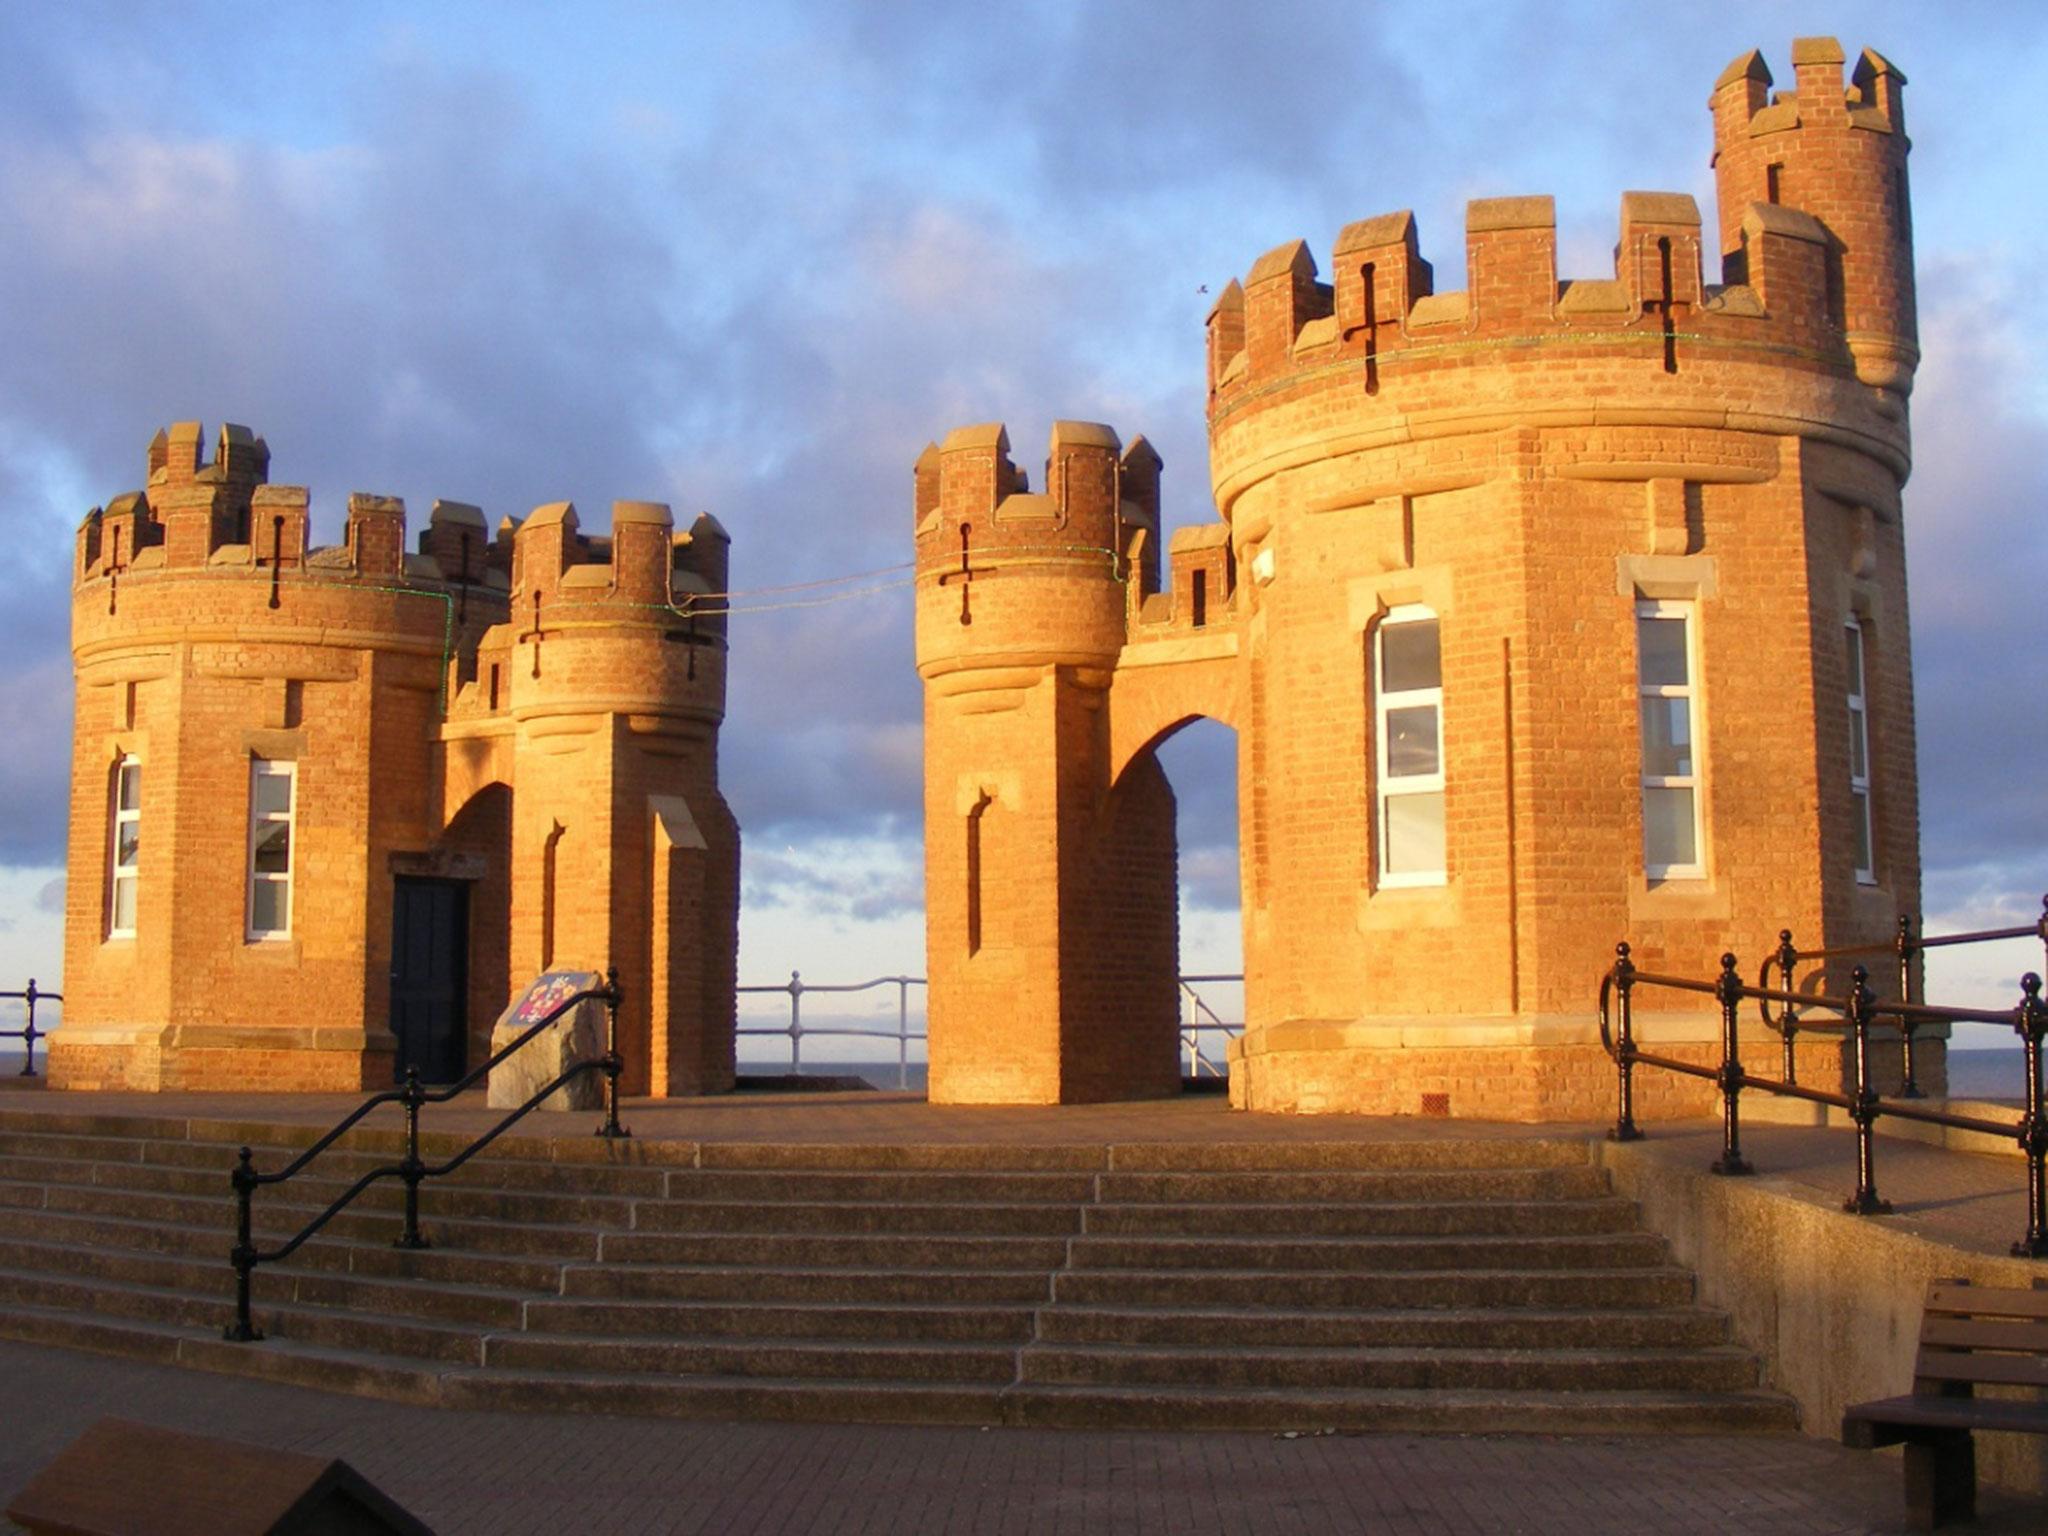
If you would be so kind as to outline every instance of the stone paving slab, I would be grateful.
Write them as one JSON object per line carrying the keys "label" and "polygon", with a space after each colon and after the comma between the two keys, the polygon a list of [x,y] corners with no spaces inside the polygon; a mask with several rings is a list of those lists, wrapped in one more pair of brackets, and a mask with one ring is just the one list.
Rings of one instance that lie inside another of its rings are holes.
{"label": "stone paving slab", "polygon": [[[428,1410],[10,1343],[0,1345],[0,1504],[8,1500],[67,1443],[105,1413],[345,1460],[445,1536],[743,1533],[754,1536],[887,1536],[924,1532],[1043,1536],[1107,1532],[1316,1536],[1342,1531],[1439,1536],[1539,1533],[1711,1536],[1902,1531],[1899,1461],[1797,1436],[1560,1439],[1526,1436],[1163,1434],[682,1422]],[[1980,1494],[1983,1536],[2016,1536],[2048,1530],[2048,1505],[1986,1488]]]}

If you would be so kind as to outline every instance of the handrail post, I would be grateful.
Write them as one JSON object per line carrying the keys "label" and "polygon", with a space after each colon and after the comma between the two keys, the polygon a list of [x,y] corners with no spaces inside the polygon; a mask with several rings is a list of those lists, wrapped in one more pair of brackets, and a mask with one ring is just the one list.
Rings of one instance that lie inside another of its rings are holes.
{"label": "handrail post", "polygon": [[1877,999],[1868,984],[1868,968],[1858,964],[1852,972],[1852,985],[1848,1018],[1852,1028],[1855,1089],[1850,1111],[1857,1130],[1857,1190],[1844,1204],[1845,1210],[1858,1215],[1887,1214],[1893,1207],[1877,1195],[1874,1172],[1874,1123],[1881,1113],[1877,1095],[1870,1085],[1869,1058],[1869,1032]]}
{"label": "handrail post", "polygon": [[907,993],[908,979],[900,976],[895,979],[899,992],[899,1057],[898,1090],[907,1089]]}
{"label": "handrail post", "polygon": [[1631,959],[1631,946],[1625,941],[1616,945],[1617,958],[1613,971],[1617,995],[1618,1033],[1616,1056],[1618,1071],[1618,1100],[1616,1125],[1608,1132],[1608,1140],[1624,1142],[1642,1139],[1644,1134],[1634,1121],[1632,1076],[1635,1062],[1635,1047],[1632,1029],[1632,996],[1635,968]]}
{"label": "handrail post", "polygon": [[27,982],[23,995],[25,1007],[25,1021],[23,1033],[25,1052],[25,1062],[20,1075],[24,1077],[35,1077],[34,1058],[34,1045],[39,1033],[35,1021],[35,1010],[38,993],[35,980],[32,976]]}
{"label": "handrail post", "polygon": [[1722,1024],[1722,1063],[1715,1077],[1723,1096],[1724,1145],[1721,1157],[1711,1165],[1711,1171],[1722,1176],[1748,1175],[1755,1170],[1741,1154],[1738,1101],[1745,1079],[1738,1052],[1738,1009],[1745,990],[1736,970],[1737,960],[1733,953],[1724,953],[1721,959],[1721,972],[1715,984],[1715,995],[1721,1004]]}
{"label": "handrail post", "polygon": [[[1801,1017],[1796,1005],[1788,1002],[1782,1005],[1779,1021],[1783,1044],[1783,1077],[1786,1085],[1797,1085],[1797,1073],[1795,1039]],[[1782,929],[1779,934],[1780,944],[1773,958],[1779,970],[1780,990],[1790,996],[1795,992],[1794,981],[1799,956],[1789,929]]]}
{"label": "handrail post", "polygon": [[791,1073],[792,1077],[801,1075],[801,1064],[800,1057],[802,1030],[800,1018],[800,998],[804,988],[798,971],[793,970],[788,988],[791,1000],[791,1016],[790,1031],[792,1056]]}
{"label": "handrail post", "polygon": [[608,1139],[630,1138],[631,1132],[621,1125],[619,1115],[619,1086],[623,1063],[617,1044],[618,1012],[623,998],[617,968],[608,966],[605,1002],[607,1014],[605,1052],[600,1065],[605,1077],[605,1118],[595,1134]]}
{"label": "handrail post", "polygon": [[[1897,956],[1900,1001],[1909,1005],[1917,1001],[1913,994],[1912,980],[1914,958],[1918,950],[1912,915],[1902,912],[1897,919],[1897,931],[1894,942]],[[1902,1083],[1899,1098],[1925,1098],[1917,1080],[1914,1036],[1918,1021],[1906,1014],[1899,1021],[1902,1046]]]}
{"label": "handrail post", "polygon": [[236,1240],[230,1256],[236,1275],[235,1319],[222,1333],[226,1340],[236,1342],[254,1342],[264,1337],[253,1325],[251,1310],[252,1274],[256,1259],[253,1237],[252,1201],[257,1182],[250,1146],[243,1145],[230,1177],[237,1201]]}
{"label": "handrail post", "polygon": [[400,1163],[400,1175],[405,1185],[403,1230],[392,1246],[402,1249],[418,1250],[431,1246],[421,1233],[419,1225],[419,1187],[424,1175],[424,1164],[420,1149],[419,1113],[426,1093],[420,1082],[417,1065],[409,1065],[407,1071],[402,1100],[406,1119],[406,1149]]}
{"label": "handrail post", "polygon": [[2044,1173],[2044,1163],[2048,1163],[2048,1113],[2043,1106],[2042,1041],[2048,1030],[2048,1005],[2041,1000],[2042,977],[2031,972],[2022,977],[2023,1001],[2014,1014],[2014,1026],[2024,1041],[2026,1074],[2025,1113],[2017,1140],[2027,1159],[2028,1213],[2026,1236],[2011,1247],[2014,1257],[2048,1258],[2048,1173]]}

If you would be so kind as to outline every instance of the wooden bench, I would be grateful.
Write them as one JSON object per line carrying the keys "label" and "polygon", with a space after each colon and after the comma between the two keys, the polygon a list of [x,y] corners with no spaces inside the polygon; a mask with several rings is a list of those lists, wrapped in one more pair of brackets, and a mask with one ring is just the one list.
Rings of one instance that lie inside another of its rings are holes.
{"label": "wooden bench", "polygon": [[2048,1387],[2048,1289],[2038,1280],[2033,1289],[1977,1287],[1964,1280],[1937,1280],[1931,1285],[1924,1311],[1912,1394],[1850,1406],[1843,1415],[1842,1442],[1851,1448],[1870,1449],[1896,1444],[1905,1445],[1905,1497],[1909,1518],[1922,1530],[1974,1516],[1976,1480],[1973,1430],[2048,1434],[2048,1400],[1982,1399],[1972,1395],[1978,1385],[2035,1388]]}

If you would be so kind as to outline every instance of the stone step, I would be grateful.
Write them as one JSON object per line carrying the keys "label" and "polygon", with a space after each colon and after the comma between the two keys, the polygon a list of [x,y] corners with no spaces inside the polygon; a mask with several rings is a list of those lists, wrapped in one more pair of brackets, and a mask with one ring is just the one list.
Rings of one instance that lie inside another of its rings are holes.
{"label": "stone step", "polygon": [[[435,1244],[486,1252],[566,1258],[594,1258],[599,1232],[586,1226],[492,1218],[484,1214],[464,1220],[435,1208],[430,1193],[422,1192],[422,1229]],[[157,1222],[220,1237],[232,1233],[235,1207],[231,1196],[214,1199],[139,1193],[89,1186],[47,1186],[44,1212]],[[260,1191],[253,1205],[253,1224],[260,1246],[294,1235],[321,1212],[322,1206],[266,1200]],[[398,1209],[365,1208],[358,1202],[334,1216],[322,1230],[338,1237],[390,1241],[403,1229]]]}
{"label": "stone step", "polygon": [[1757,1366],[1749,1353],[1728,1347],[1671,1351],[1324,1348],[1281,1349],[1128,1347],[1115,1345],[1037,1345],[1022,1352],[1021,1382],[1079,1386],[1181,1386],[1303,1390],[1680,1391],[1699,1392],[1738,1391],[1756,1386]]}
{"label": "stone step", "polygon": [[1038,1306],[1050,1301],[1050,1276],[1044,1268],[951,1270],[938,1269],[693,1267],[637,1263],[566,1266],[562,1276],[562,1293],[569,1298],[663,1301],[726,1302],[749,1301],[867,1306],[924,1305],[939,1297],[949,1304]]}
{"label": "stone step", "polygon": [[1610,1196],[1596,1199],[1560,1200],[1531,1204],[1484,1200],[1435,1202],[1405,1201],[1359,1204],[1223,1203],[1098,1205],[1082,1208],[1082,1228],[1089,1235],[1152,1236],[1237,1236],[1552,1235],[1631,1232],[1638,1226],[1633,1203]]}
{"label": "stone step", "polygon": [[1159,1307],[1055,1306],[1038,1312],[1036,1340],[1042,1344],[1161,1346],[1226,1350],[1304,1347],[1521,1350],[1676,1349],[1726,1344],[1729,1328],[1724,1315],[1701,1308],[1617,1310],[1540,1310],[1532,1308],[1477,1308],[1285,1309],[1270,1307],[1200,1310]]}
{"label": "stone step", "polygon": [[1690,1271],[1667,1265],[1609,1270],[1596,1267],[1534,1271],[1508,1269],[1412,1270],[1381,1273],[1248,1270],[1068,1270],[1052,1277],[1053,1294],[1058,1305],[1209,1307],[1345,1308],[1349,1309],[1462,1307],[1554,1309],[1584,1307],[1623,1310],[1683,1306],[1694,1300],[1695,1283]]}
{"label": "stone step", "polygon": [[1104,1203],[1176,1204],[1206,1201],[1241,1203],[1274,1200],[1290,1203],[1489,1200],[1519,1202],[1593,1198],[1609,1192],[1604,1171],[1583,1162],[1544,1167],[1389,1169],[1366,1171],[1309,1171],[1109,1172],[1096,1179],[1097,1198]]}
{"label": "stone step", "polygon": [[1069,1244],[1079,1239],[990,1236],[872,1235],[624,1232],[603,1234],[601,1256],[607,1263],[649,1263],[690,1267],[722,1265],[755,1269],[810,1268],[972,1269],[1056,1269],[1064,1263]]}
{"label": "stone step", "polygon": [[535,1332],[551,1334],[638,1335],[682,1338],[841,1339],[1024,1344],[1031,1338],[1037,1313],[1029,1306],[968,1304],[930,1301],[928,1278],[925,1298],[907,1292],[894,1300],[863,1304],[795,1303],[758,1300],[725,1303],[566,1298],[536,1299],[523,1307],[524,1325]]}
{"label": "stone step", "polygon": [[1072,1204],[1055,1205],[861,1202],[817,1203],[776,1202],[747,1204],[671,1200],[639,1202],[634,1211],[634,1230],[683,1233],[830,1234],[910,1234],[1066,1237],[1082,1230],[1082,1207]]}
{"label": "stone step", "polygon": [[1078,1203],[1092,1199],[1097,1175],[1090,1173],[1044,1172],[963,1172],[943,1170],[854,1172],[787,1169],[737,1170],[732,1169],[672,1170],[665,1191],[669,1199],[713,1203],[758,1204],[859,1202],[1044,1205]]}
{"label": "stone step", "polygon": [[[283,1267],[263,1266],[257,1270],[259,1288],[275,1274],[301,1268],[449,1283],[551,1291],[558,1290],[563,1261],[480,1253],[447,1247],[413,1251],[393,1249],[387,1240],[354,1241],[322,1234],[306,1242]],[[89,1247],[172,1254],[209,1260],[226,1268],[232,1228],[219,1227],[212,1230],[158,1225],[146,1221],[59,1212],[0,1210],[0,1239],[11,1237]]]}
{"label": "stone step", "polygon": [[494,1368],[568,1373],[745,1376],[818,1379],[1010,1383],[1016,1376],[1017,1349],[1013,1346],[972,1343],[940,1344],[886,1340],[678,1339],[655,1336],[556,1335],[509,1333],[486,1339],[484,1364]]}
{"label": "stone step", "polygon": [[1523,1270],[1599,1267],[1649,1267],[1666,1261],[1666,1246],[1661,1238],[1641,1231],[1577,1236],[1546,1236],[1292,1238],[1276,1236],[1175,1238],[1081,1237],[1071,1241],[1068,1263],[1074,1269],[1204,1270],[1341,1270],[1361,1273],[1423,1268],[1444,1269],[1470,1268]]}
{"label": "stone step", "polygon": [[1165,1172],[1364,1171],[1388,1169],[1446,1169],[1557,1168],[1587,1166],[1590,1160],[1585,1141],[1574,1138],[1531,1138],[1467,1139],[1432,1131],[1415,1140],[1212,1143],[1127,1143],[1112,1147],[1111,1172]]}

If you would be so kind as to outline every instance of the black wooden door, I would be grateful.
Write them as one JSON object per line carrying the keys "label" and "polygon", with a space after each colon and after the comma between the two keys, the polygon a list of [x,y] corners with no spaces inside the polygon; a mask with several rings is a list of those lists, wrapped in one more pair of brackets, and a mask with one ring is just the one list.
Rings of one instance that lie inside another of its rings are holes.
{"label": "black wooden door", "polygon": [[462,1076],[466,1061],[466,960],[468,944],[468,887],[461,882],[400,876],[394,886],[390,1021],[397,1040],[396,1075],[402,1081],[408,1067],[416,1066],[423,1082],[444,1084]]}

